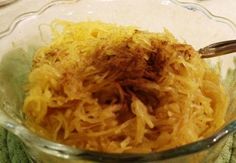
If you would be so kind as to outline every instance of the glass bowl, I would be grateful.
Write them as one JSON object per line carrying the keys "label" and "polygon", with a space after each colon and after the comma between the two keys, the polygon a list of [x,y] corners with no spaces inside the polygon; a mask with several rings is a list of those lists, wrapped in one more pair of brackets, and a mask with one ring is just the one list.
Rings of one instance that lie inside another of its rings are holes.
{"label": "glass bowl", "polygon": [[15,1],[17,0],[0,0],[0,6],[4,6],[14,2]]}
{"label": "glass bowl", "polygon": [[[50,29],[49,24],[56,19],[63,19],[77,21],[97,20],[114,23],[121,25],[130,25],[139,27],[142,29],[157,32],[161,32],[165,28],[174,34],[176,38],[189,44],[198,49],[207,45],[215,42],[233,39],[236,37],[236,25],[231,21],[222,17],[215,16],[207,10],[199,5],[192,3],[185,3],[174,0],[92,0],[60,0],[50,2],[37,11],[29,12],[18,16],[6,30],[0,33],[0,58],[1,62],[0,67],[0,125],[17,135],[25,144],[27,150],[32,157],[36,162],[49,163],[57,163],[66,162],[70,163],[87,162],[189,162],[214,162],[224,145],[227,139],[236,129],[235,113],[234,91],[233,86],[235,86],[234,58],[235,54],[232,54],[211,59],[207,59],[213,64],[220,61],[222,65],[222,80],[227,77],[224,82],[230,94],[231,100],[226,119],[226,125],[214,135],[210,137],[194,143],[185,145],[177,148],[164,151],[145,154],[110,154],[77,149],[41,138],[29,130],[23,123],[24,117],[21,112],[22,105],[24,97],[24,86],[27,80],[27,75],[30,71],[32,59],[35,50],[39,47],[47,43],[50,39]],[[227,76],[227,71],[231,68]]]}

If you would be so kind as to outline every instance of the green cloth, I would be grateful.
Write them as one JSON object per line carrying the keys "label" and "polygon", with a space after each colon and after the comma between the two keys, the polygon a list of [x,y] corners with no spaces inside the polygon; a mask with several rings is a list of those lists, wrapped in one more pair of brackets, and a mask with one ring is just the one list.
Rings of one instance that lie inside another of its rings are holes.
{"label": "green cloth", "polygon": [[232,161],[231,162],[231,157],[233,146],[233,136],[234,135],[230,136],[226,142],[226,143],[223,148],[222,151],[216,160],[215,163],[236,163]]}
{"label": "green cloth", "polygon": [[0,163],[30,163],[32,162],[30,158],[25,151],[24,145],[23,144],[19,138],[2,128],[0,128]]}

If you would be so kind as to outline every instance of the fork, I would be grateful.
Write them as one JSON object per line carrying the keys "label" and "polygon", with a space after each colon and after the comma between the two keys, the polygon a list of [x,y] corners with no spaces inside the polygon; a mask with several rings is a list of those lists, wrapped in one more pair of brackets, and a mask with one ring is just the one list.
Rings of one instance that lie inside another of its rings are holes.
{"label": "fork", "polygon": [[211,44],[205,47],[198,50],[198,51],[202,56],[200,57],[204,58],[208,58],[224,55],[229,54],[235,52],[236,52],[236,40],[227,40],[229,41],[224,41]]}

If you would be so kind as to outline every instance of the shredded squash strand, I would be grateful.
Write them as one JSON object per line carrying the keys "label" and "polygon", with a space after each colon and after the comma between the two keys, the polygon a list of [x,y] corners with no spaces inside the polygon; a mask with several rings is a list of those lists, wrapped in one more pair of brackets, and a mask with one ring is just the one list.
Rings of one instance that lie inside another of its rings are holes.
{"label": "shredded squash strand", "polygon": [[189,45],[180,43],[167,31],[160,33],[153,33],[139,30],[134,27],[121,27],[116,25],[97,22],[84,22],[76,23],[57,19],[52,25],[53,40],[50,44],[38,50],[35,56],[32,71],[29,76],[27,95],[24,102],[23,111],[26,116],[26,122],[34,131],[43,136],[61,143],[84,149],[107,152],[115,152],[119,153],[126,152],[135,153],[157,151],[173,148],[199,140],[210,135],[223,125],[225,113],[228,105],[227,96],[220,82],[219,73],[208,66],[197,52]]}

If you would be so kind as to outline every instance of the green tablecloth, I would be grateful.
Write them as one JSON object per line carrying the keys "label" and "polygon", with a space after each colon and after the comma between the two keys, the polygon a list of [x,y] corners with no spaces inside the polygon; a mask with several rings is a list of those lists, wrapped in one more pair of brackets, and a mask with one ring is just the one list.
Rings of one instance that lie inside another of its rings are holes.
{"label": "green tablecloth", "polygon": [[24,146],[20,139],[15,136],[4,129],[2,128],[0,128],[0,163],[31,163],[29,156],[27,154],[24,149]]}

